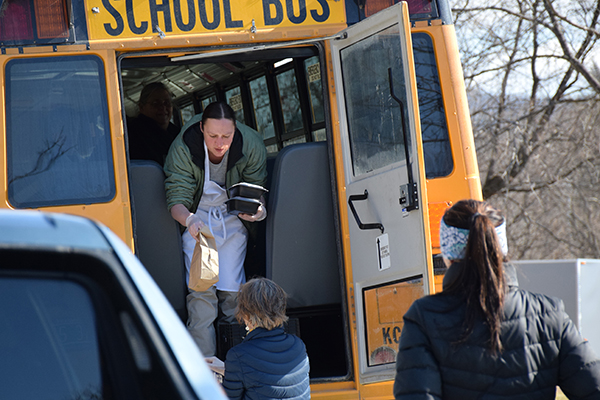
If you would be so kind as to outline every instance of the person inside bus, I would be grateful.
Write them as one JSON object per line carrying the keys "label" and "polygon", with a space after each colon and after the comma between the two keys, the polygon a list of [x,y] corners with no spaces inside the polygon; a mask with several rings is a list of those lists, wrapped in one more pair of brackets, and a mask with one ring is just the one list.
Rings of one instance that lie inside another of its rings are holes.
{"label": "person inside bus", "polygon": [[179,130],[174,124],[170,122],[173,113],[172,96],[170,92],[164,84],[160,82],[154,82],[145,86],[142,90],[138,104],[139,110],[138,117],[128,118],[127,122],[129,145],[129,151],[130,159],[153,160],[163,166],[167,154],[171,144],[179,132]]}
{"label": "person inside bus", "polygon": [[500,212],[485,202],[464,199],[448,209],[442,218],[440,230],[441,251],[445,262],[449,267],[444,278],[442,292],[416,300],[404,316],[404,325],[401,335],[397,357],[394,395],[396,399],[555,399],[556,385],[571,399],[600,399],[600,361],[567,315],[562,300],[519,289],[515,269],[505,258],[507,254],[506,223]]}
{"label": "person inside bus", "polygon": [[253,236],[256,226],[255,222],[263,220],[266,216],[264,201],[255,214],[228,214],[225,202],[228,198],[227,188],[239,182],[244,182],[264,186],[267,178],[266,161],[266,150],[262,138],[252,128],[236,122],[234,112],[230,106],[223,102],[214,102],[207,106],[203,113],[195,116],[187,123],[174,141],[167,156],[164,168],[166,176],[165,185],[167,205],[173,218],[185,228],[182,238],[185,264],[188,276],[192,256],[199,232],[206,224],[215,238],[219,264],[219,281],[206,291],[197,292],[190,290],[186,300],[188,312],[187,328],[206,357],[216,355],[215,319],[225,322],[235,322],[236,297],[240,286],[245,282],[244,264],[249,234]]}
{"label": "person inside bus", "polygon": [[309,360],[303,340],[294,335],[285,333],[283,325],[287,320],[286,311],[286,293],[278,284],[266,278],[254,278],[241,286],[238,297],[239,303],[236,315],[239,322],[245,324],[248,332],[243,342],[231,348],[226,355],[225,370],[222,384],[229,399],[310,399]]}

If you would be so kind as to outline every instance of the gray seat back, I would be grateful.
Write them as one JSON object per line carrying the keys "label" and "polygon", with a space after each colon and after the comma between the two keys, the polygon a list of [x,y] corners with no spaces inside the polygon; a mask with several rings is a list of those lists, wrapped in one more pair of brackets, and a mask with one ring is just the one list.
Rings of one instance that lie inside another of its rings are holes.
{"label": "gray seat back", "polygon": [[181,238],[181,234],[178,224],[171,216],[167,209],[164,182],[165,176],[160,165],[153,161],[133,160],[130,163],[130,188],[133,206],[134,229],[136,240],[136,252],[138,257],[154,279],[178,314],[185,321],[187,317],[186,304],[185,300],[187,293]]}
{"label": "gray seat back", "polygon": [[334,211],[327,145],[325,142],[290,145],[281,150],[274,163],[268,200],[268,211],[266,239],[266,276],[280,285],[288,294],[288,308],[294,308],[341,303],[341,295],[335,229]]}

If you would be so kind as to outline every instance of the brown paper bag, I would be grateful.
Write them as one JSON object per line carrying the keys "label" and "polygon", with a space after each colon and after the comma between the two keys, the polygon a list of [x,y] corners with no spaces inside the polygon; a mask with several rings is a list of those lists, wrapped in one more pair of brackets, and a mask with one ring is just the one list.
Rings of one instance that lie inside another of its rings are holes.
{"label": "brown paper bag", "polygon": [[191,262],[188,286],[191,290],[198,291],[206,291],[219,280],[219,263],[216,242],[208,227],[204,226],[199,234],[200,241],[196,243]]}

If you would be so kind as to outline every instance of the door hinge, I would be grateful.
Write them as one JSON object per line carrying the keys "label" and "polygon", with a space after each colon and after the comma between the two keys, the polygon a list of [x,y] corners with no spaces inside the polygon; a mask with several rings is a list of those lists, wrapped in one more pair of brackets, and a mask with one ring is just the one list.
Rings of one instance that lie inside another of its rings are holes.
{"label": "door hinge", "polygon": [[408,183],[400,186],[400,194],[399,203],[402,208],[403,206],[403,211],[419,210],[418,190],[416,183]]}

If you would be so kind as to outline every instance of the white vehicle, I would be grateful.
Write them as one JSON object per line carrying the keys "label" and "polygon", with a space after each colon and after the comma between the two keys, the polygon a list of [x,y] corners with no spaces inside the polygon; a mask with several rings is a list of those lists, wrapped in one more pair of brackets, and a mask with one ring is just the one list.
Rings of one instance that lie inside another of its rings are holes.
{"label": "white vehicle", "polygon": [[178,316],[143,266],[122,241],[106,227],[81,217],[30,211],[7,211],[0,211],[0,372],[2,376],[0,399],[129,399],[227,399]]}

